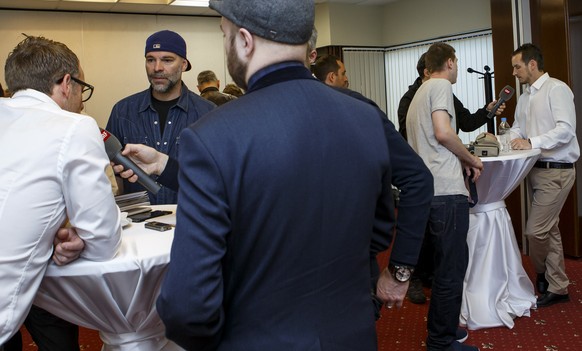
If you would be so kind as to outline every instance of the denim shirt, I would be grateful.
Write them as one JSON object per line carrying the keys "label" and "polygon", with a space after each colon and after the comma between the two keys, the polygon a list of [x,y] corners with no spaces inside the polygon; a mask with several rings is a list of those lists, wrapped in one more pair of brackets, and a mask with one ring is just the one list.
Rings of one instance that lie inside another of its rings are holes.
{"label": "denim shirt", "polygon": [[[180,97],[176,105],[170,108],[163,134],[161,134],[159,125],[160,119],[157,111],[153,108],[151,96],[151,88],[123,99],[114,105],[107,124],[106,129],[118,138],[123,145],[130,143],[147,145],[176,159],[178,159],[180,133],[185,128],[195,122],[205,114],[215,108],[215,105],[190,91],[182,81],[182,87]],[[151,204],[177,204],[177,192],[163,186],[156,196],[149,194]],[[145,190],[141,185],[124,180],[124,193],[130,193]]]}

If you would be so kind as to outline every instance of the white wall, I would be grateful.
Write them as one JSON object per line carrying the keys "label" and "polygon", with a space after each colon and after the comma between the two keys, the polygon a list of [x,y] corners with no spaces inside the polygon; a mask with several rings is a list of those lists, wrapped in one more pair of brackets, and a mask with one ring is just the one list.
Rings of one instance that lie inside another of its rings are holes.
{"label": "white wall", "polygon": [[[114,103],[124,97],[148,87],[144,65],[144,47],[146,38],[155,31],[166,29],[174,30],[184,37],[188,46],[188,59],[192,62],[193,69],[182,76],[189,89],[196,92],[196,77],[199,71],[209,69],[215,71],[224,86],[231,81],[226,69],[222,35],[217,17],[172,16],[99,13],[0,10],[0,62],[4,62],[8,54],[23,37],[21,33],[40,35],[65,43],[79,56],[87,82],[95,86],[95,93],[84,109],[86,113],[96,118],[100,126],[105,125]],[[317,4],[316,9],[316,26],[319,32],[318,46],[338,45],[345,46],[389,46],[454,34],[490,28],[490,0],[402,0],[383,6],[367,6],[339,4]],[[4,70],[0,69],[0,80],[5,88]]]}
{"label": "white wall", "polygon": [[[145,72],[144,48],[147,37],[158,30],[169,29],[177,32],[186,39],[188,51],[187,55],[192,65],[192,70],[184,73],[182,78],[189,88],[197,94],[196,79],[198,72],[208,69],[215,71],[223,86],[231,80],[226,69],[222,35],[219,27],[220,21],[218,17],[204,17],[84,13],[0,10],[0,62],[4,62],[9,53],[23,37],[21,33],[32,35],[40,35],[64,43],[78,55],[85,74],[85,81],[95,86],[95,91],[92,97],[85,105],[85,112],[95,118],[100,126],[104,127],[114,104],[123,97],[145,89],[149,86]],[[0,69],[0,80],[5,88],[4,69]]]}
{"label": "white wall", "polygon": [[383,41],[385,46],[391,46],[458,34],[482,30],[491,28],[491,21],[490,0],[402,0],[385,5],[383,19]]}
{"label": "white wall", "polygon": [[348,5],[339,3],[316,4],[316,26],[319,32],[318,47],[334,45],[343,46],[391,46],[458,34],[482,30],[491,28],[490,0],[401,0],[381,6]]}

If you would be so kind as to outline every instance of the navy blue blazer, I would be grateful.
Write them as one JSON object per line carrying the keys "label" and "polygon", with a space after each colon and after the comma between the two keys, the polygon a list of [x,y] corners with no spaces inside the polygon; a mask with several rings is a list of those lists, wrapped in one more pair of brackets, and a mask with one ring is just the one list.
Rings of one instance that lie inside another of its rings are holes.
{"label": "navy blue blazer", "polygon": [[394,220],[389,149],[382,114],[378,109],[331,89],[312,78],[308,70],[300,65],[287,63],[259,71],[252,77],[248,94],[209,113],[182,133],[179,160],[180,164],[177,221],[169,268],[157,302],[157,310],[166,326],[166,336],[187,350],[345,350],[364,351],[377,349],[373,306],[370,302],[370,246],[386,249]]}

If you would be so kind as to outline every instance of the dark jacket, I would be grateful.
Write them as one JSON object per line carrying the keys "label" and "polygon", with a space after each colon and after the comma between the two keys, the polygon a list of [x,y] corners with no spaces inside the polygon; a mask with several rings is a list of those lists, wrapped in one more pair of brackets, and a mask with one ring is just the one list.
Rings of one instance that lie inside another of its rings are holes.
{"label": "dark jacket", "polygon": [[[182,83],[181,94],[176,105],[170,108],[163,134],[161,134],[159,125],[160,121],[159,115],[152,105],[151,90],[149,89],[125,98],[114,105],[106,127],[109,132],[117,137],[123,145],[129,143],[144,144],[177,159],[180,140],[179,136],[182,130],[196,121],[206,113],[215,108],[215,105],[193,93]],[[177,200],[177,193],[173,190],[163,186],[156,196],[150,193],[150,203],[155,204],[175,204]],[[124,180],[124,192],[128,193],[146,190],[139,184]]]}
{"label": "dark jacket", "polygon": [[[491,120],[487,116],[486,106],[477,110],[473,115],[469,110],[465,108],[461,101],[457,97],[453,95],[457,126],[456,125],[457,133],[461,130],[465,132],[470,132],[477,129]],[[408,90],[402,97],[399,104],[398,111],[399,131],[404,138],[407,139],[406,128],[406,116],[411,102],[416,92],[422,83],[421,79],[419,76],[412,85],[410,85]]]}
{"label": "dark jacket", "polygon": [[369,105],[340,93],[315,80],[307,69],[299,62],[274,65],[261,70],[251,77],[248,94],[212,112],[181,134],[181,146],[190,152],[180,153],[179,198],[176,229],[171,254],[172,259],[157,303],[157,310],[165,325],[167,336],[188,350],[336,350],[371,351],[377,349],[373,306],[370,302],[369,259],[371,245],[388,247],[378,237],[389,237],[394,218],[391,182],[391,163],[381,111]]}
{"label": "dark jacket", "polygon": [[219,106],[225,103],[236,99],[236,96],[220,92],[218,88],[214,87],[211,86],[206,88],[201,91],[201,95],[200,96],[212,102],[216,105]]}

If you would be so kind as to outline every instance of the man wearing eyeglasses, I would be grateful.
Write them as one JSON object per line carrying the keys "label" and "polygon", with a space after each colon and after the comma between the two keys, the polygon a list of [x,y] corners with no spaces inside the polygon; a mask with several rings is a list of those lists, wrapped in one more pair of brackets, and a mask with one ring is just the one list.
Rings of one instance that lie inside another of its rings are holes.
{"label": "man wearing eyeglasses", "polygon": [[[191,70],[191,65],[186,56],[186,43],[180,35],[172,31],[163,30],[153,34],[146,40],[145,53],[145,67],[150,85],[148,89],[125,98],[118,102],[113,108],[106,127],[109,132],[117,137],[123,143],[144,144],[154,148],[158,151],[174,158],[178,158],[178,146],[182,130],[216,107],[216,105],[189,90],[182,80],[182,73]],[[166,187],[162,188],[156,195],[150,194],[150,203],[155,204],[177,204],[177,192]],[[130,193],[145,190],[141,185],[124,181],[123,186],[124,193]]]}
{"label": "man wearing eyeglasses", "polygon": [[[5,76],[8,87],[15,94],[9,99],[0,99],[0,153],[2,157],[0,170],[0,282],[0,349],[13,350],[12,345],[3,345],[18,331],[26,318],[26,325],[41,350],[60,351],[79,350],[76,327],[38,308],[31,309],[34,298],[51,258],[58,265],[67,264],[80,256],[92,260],[107,260],[115,256],[121,241],[120,214],[113,197],[110,184],[104,170],[109,163],[98,127],[94,119],[80,114],[94,87],[84,82],[84,74],[77,57],[66,45],[41,37],[27,36],[8,56],[5,66]],[[71,227],[62,228],[67,220]]]}

